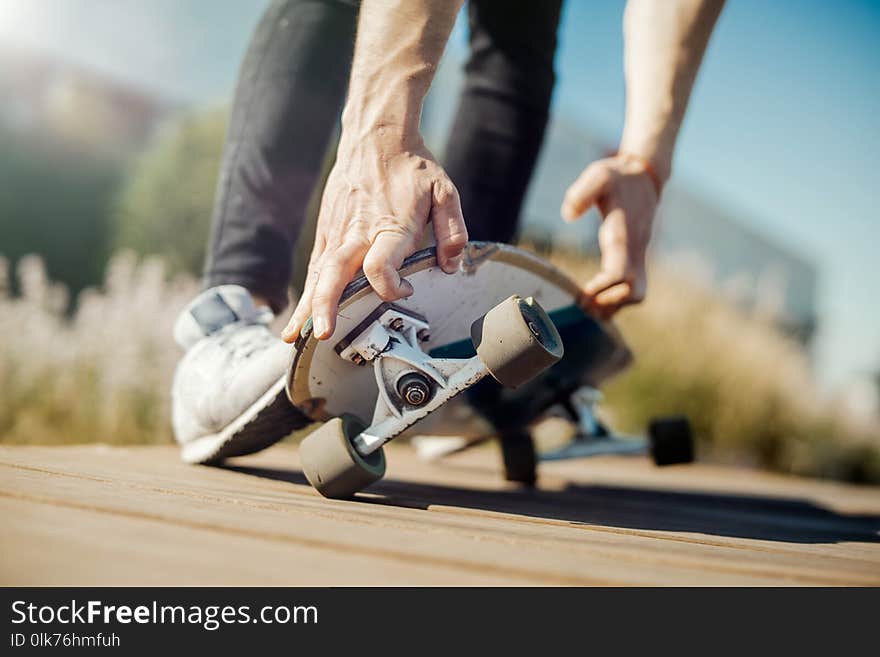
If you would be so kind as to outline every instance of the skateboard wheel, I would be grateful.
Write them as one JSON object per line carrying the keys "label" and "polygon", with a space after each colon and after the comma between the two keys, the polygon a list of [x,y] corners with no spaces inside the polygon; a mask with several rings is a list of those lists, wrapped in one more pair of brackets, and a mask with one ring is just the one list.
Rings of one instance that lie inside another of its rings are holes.
{"label": "skateboard wheel", "polygon": [[500,435],[500,443],[503,460],[505,480],[518,483],[531,487],[535,485],[537,477],[537,460],[532,436],[527,432],[521,430]]}
{"label": "skateboard wheel", "polygon": [[692,430],[689,420],[684,415],[653,419],[649,424],[648,433],[651,456],[657,466],[689,463],[694,461],[694,444]]}
{"label": "skateboard wheel", "polygon": [[560,360],[563,354],[562,340],[554,324],[537,302],[531,297],[526,299],[513,295],[496,306],[472,324],[471,331],[472,340],[478,355],[494,379],[506,387],[514,388],[530,380]]}
{"label": "skateboard wheel", "polygon": [[329,498],[342,499],[349,498],[383,476],[386,468],[384,450],[380,449],[364,457],[357,452],[352,444],[351,440],[367,427],[359,419],[351,415],[344,415],[325,422],[321,427],[307,436],[300,444],[299,454],[302,470],[311,485],[322,495]]}

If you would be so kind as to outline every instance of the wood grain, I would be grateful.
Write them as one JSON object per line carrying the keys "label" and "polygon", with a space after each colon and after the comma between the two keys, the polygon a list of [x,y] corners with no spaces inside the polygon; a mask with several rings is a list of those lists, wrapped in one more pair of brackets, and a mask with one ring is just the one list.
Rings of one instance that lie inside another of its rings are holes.
{"label": "wood grain", "polygon": [[355,501],[328,501],[313,492],[298,469],[295,446],[282,444],[255,456],[239,459],[223,469],[181,465],[173,447],[0,447],[0,549],[0,584],[51,585],[770,585],[880,585],[880,490],[699,464],[657,470],[644,459],[600,458],[542,465],[540,490],[525,492],[502,482],[496,452],[489,446],[456,456],[443,466],[420,463],[405,444],[388,447],[389,475]]}

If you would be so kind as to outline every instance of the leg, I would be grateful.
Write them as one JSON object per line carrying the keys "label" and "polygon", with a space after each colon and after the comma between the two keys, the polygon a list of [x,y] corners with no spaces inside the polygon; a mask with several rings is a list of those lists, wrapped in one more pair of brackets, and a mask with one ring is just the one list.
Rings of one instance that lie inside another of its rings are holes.
{"label": "leg", "polygon": [[446,168],[459,190],[470,239],[511,242],[516,231],[522,204],[543,140],[555,78],[553,63],[562,0],[545,0],[541,2],[526,0],[469,0],[469,11],[471,55],[466,65],[466,81],[446,152]]}
{"label": "leg", "polygon": [[265,13],[253,37],[239,75],[222,162],[213,217],[212,234],[205,272],[205,288],[232,283],[246,287],[254,295],[267,299],[275,312],[286,306],[293,247],[299,235],[313,188],[319,176],[322,160],[339,115],[349,76],[358,8],[357,0],[275,0]]}
{"label": "leg", "polygon": [[[511,242],[516,232],[523,202],[543,141],[555,78],[553,63],[562,0],[535,2],[527,0],[470,0],[469,13],[471,54],[465,68],[466,78],[462,96],[446,152],[446,168],[459,190],[470,239]],[[522,418],[510,419],[490,413],[502,394],[501,387],[487,381],[468,391],[472,403],[479,408],[484,407],[499,433],[506,479],[531,486],[536,482],[536,458],[531,434],[523,430],[527,423]]]}
{"label": "leg", "polygon": [[220,172],[205,280],[206,289],[181,312],[174,329],[175,339],[187,351],[177,367],[172,388],[173,427],[183,460],[190,463],[214,463],[265,448],[306,423],[308,419],[288,401],[284,387],[290,347],[269,329],[270,316],[257,306],[266,301],[276,312],[286,305],[293,248],[303,224],[309,200],[319,176],[324,153],[335,126],[348,81],[358,7],[356,0],[274,0],[257,28],[240,72]]}

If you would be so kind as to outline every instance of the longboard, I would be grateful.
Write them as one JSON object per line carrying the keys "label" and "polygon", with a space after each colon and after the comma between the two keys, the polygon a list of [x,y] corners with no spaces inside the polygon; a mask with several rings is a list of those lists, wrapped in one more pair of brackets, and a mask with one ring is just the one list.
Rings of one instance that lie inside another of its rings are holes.
{"label": "longboard", "polygon": [[[413,285],[413,296],[390,303],[381,301],[363,275],[356,278],[345,290],[340,301],[336,331],[332,339],[318,342],[312,335],[311,322],[307,322],[296,343],[288,375],[287,390],[290,401],[313,421],[355,417],[365,424],[387,427],[378,420],[407,406],[387,399],[396,393],[386,381],[383,389],[381,368],[371,358],[390,348],[382,323],[401,329],[400,342],[409,341],[442,369],[444,363],[474,361],[478,351],[472,329],[474,322],[513,295],[532,300],[545,311],[566,350],[560,361],[513,389],[506,389],[490,377],[468,385],[423,416],[408,432],[457,435],[485,434],[488,427],[500,433],[527,427],[542,413],[581,386],[596,387],[629,364],[632,355],[614,324],[589,313],[577,283],[537,255],[508,245],[474,241],[466,246],[459,269],[451,275],[440,270],[433,247],[417,252],[405,261],[399,273]],[[383,343],[372,350],[370,332],[374,327],[382,336]],[[417,386],[406,393],[422,394]]]}

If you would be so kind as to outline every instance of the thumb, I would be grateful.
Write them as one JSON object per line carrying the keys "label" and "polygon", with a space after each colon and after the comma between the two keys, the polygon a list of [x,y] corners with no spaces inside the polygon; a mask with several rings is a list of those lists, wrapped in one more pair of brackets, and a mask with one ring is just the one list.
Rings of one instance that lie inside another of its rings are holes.
{"label": "thumb", "polygon": [[610,175],[607,168],[594,163],[585,169],[572,185],[567,190],[561,208],[561,217],[568,222],[574,221],[591,207],[598,202],[609,182]]}

